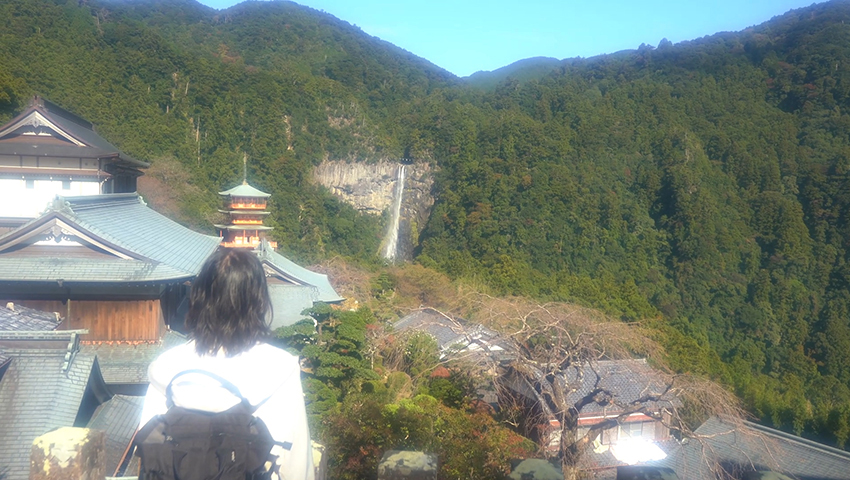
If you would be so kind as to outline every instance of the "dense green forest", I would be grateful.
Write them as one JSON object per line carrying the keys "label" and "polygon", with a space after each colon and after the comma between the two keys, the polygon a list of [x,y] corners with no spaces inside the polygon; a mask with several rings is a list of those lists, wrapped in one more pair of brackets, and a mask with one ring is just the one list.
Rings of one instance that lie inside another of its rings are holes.
{"label": "dense green forest", "polygon": [[494,293],[582,303],[654,328],[677,369],[714,376],[732,386],[763,422],[843,446],[850,436],[850,87],[850,2],[829,2],[797,10],[740,33],[725,33],[674,45],[667,41],[611,55],[561,61],[551,70],[506,77],[493,86],[472,84],[329,15],[287,2],[247,2],[219,12],[189,0],[134,1],[10,0],[0,3],[0,120],[8,120],[37,93],[93,122],[104,136],[131,155],[182,171],[195,188],[178,198],[180,217],[201,229],[217,201],[214,192],[239,180],[244,153],[255,185],[275,195],[271,222],[283,250],[301,260],[340,256],[373,263],[380,239],[381,219],[359,214],[310,182],[310,170],[324,159],[359,161],[405,158],[437,164],[434,210],[419,239],[416,262],[452,276],[487,285]]}

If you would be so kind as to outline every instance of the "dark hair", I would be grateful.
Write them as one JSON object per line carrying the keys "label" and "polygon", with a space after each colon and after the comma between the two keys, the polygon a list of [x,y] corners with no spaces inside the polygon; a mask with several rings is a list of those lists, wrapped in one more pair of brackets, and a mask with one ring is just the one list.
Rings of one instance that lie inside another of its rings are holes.
{"label": "dark hair", "polygon": [[229,358],[246,351],[270,335],[269,321],[272,309],[263,266],[254,253],[246,250],[222,248],[212,254],[203,266],[192,286],[190,297],[190,304],[185,324],[190,337],[194,340],[199,355],[216,354],[221,348]]}

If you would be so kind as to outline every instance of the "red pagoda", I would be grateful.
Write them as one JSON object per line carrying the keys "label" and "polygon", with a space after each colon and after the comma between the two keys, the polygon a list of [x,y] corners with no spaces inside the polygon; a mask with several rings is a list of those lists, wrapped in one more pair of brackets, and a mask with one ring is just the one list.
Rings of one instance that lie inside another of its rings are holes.
{"label": "red pagoda", "polygon": [[[224,209],[219,211],[228,215],[228,223],[224,225],[215,225],[223,239],[221,245],[230,248],[256,248],[264,237],[262,233],[273,229],[263,224],[264,217],[270,214],[266,210],[269,194],[261,191],[248,184],[245,179],[241,185],[220,193],[224,198]],[[270,245],[274,248],[278,247],[275,242],[269,241]]]}

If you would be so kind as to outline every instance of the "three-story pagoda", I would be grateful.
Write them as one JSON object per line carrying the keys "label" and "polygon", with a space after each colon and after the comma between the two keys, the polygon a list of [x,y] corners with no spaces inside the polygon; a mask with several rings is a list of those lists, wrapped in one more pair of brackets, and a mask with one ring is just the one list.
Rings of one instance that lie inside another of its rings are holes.
{"label": "three-story pagoda", "polygon": [[[228,223],[223,225],[215,225],[219,230],[220,235],[223,239],[221,246],[232,248],[255,248],[260,244],[265,232],[274,229],[263,224],[265,217],[270,214],[266,210],[268,198],[270,194],[260,191],[243,180],[241,185],[219,193],[224,199],[224,209],[218,211],[228,216]],[[276,242],[269,242],[273,248],[277,247]]]}

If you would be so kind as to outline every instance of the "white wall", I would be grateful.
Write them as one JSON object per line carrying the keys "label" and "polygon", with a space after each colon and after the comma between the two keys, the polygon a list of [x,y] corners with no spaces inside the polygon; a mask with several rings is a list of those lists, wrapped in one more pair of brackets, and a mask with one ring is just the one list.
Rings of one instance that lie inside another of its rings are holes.
{"label": "white wall", "polygon": [[96,181],[70,181],[67,189],[63,188],[63,180],[31,180],[32,188],[27,188],[27,181],[22,179],[0,179],[0,217],[16,217],[33,218],[38,216],[57,195],[66,196],[79,196],[96,195],[100,193],[100,184]]}

